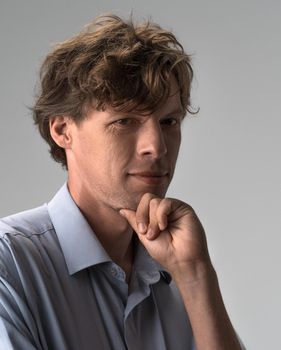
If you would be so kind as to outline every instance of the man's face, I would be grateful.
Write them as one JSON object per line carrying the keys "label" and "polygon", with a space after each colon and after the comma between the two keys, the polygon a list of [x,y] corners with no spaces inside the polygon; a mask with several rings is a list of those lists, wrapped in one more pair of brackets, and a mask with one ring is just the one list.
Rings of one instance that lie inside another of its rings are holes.
{"label": "man's face", "polygon": [[180,108],[179,94],[174,94],[154,113],[147,116],[131,113],[122,113],[109,109],[102,111],[93,110],[83,122],[78,126],[73,122],[71,126],[72,140],[71,149],[66,149],[70,181],[80,195],[86,197],[88,202],[95,201],[118,210],[122,208],[136,209],[142,195],[147,192],[164,197],[173,175],[181,139],[181,125],[183,114]]}

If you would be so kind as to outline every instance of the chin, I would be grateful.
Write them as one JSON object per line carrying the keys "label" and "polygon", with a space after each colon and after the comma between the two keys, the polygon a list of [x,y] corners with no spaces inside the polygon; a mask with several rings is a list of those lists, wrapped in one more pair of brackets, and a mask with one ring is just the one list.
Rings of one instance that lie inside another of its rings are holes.
{"label": "chin", "polygon": [[164,198],[167,191],[167,189],[163,190],[164,189],[159,189],[157,190],[149,191],[138,193],[133,193],[129,195],[127,195],[125,199],[124,197],[122,203],[121,202],[117,209],[119,210],[123,208],[130,209],[136,211],[137,208],[142,197],[145,193],[151,193],[160,198]]}

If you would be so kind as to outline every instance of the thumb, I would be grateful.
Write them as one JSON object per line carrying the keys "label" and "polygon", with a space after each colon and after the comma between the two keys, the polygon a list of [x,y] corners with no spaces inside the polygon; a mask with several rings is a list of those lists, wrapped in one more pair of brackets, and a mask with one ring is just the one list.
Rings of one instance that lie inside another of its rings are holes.
{"label": "thumb", "polygon": [[134,230],[134,231],[138,233],[138,231],[136,219],[136,212],[134,210],[128,209],[121,209],[119,212],[121,216],[123,216],[128,222]]}
{"label": "thumb", "polygon": [[145,237],[144,234],[146,232],[140,232],[136,219],[136,213],[134,210],[128,209],[121,209],[119,212],[121,216],[123,216],[128,222],[138,236],[141,242],[143,242]]}

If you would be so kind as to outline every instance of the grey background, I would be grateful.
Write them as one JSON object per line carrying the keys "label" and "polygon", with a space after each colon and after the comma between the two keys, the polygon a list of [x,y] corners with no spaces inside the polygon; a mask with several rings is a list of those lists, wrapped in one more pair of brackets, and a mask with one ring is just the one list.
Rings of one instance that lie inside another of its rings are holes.
{"label": "grey background", "polygon": [[258,350],[269,349],[281,349],[280,330],[281,304],[280,257],[281,211],[280,198],[281,190],[280,141],[281,117],[280,112],[281,90],[281,42],[280,38],[281,22],[281,4],[279,0],[257,1],[238,0],[234,1],[205,0],[175,1],[69,1],[1,0],[0,5],[0,119],[0,175],[0,217],[39,205],[49,200],[65,180],[66,175],[57,164],[50,159],[45,145],[34,128],[27,107],[33,103],[34,88],[40,63],[52,44],[65,39],[78,31],[96,15],[110,11],[126,17],[133,10],[136,18],[151,16],[153,20],[174,31],[188,52],[193,53],[196,78],[193,90],[193,103],[201,108],[198,116],[186,120],[183,132],[183,142],[177,171],[168,195],[187,201],[195,208],[206,230],[212,259],[218,274],[225,303],[235,327],[248,349]]}

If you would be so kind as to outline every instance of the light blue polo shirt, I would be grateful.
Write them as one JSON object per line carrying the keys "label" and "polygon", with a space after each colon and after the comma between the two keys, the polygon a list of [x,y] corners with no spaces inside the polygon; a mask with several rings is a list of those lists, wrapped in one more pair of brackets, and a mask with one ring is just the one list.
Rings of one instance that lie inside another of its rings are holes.
{"label": "light blue polo shirt", "polygon": [[0,350],[42,350],[191,350],[195,350],[191,326],[178,290],[167,272],[151,258],[141,244],[137,241],[130,286],[126,283],[124,271],[110,259],[92,230],[73,200],[65,184],[54,197],[51,202],[40,207],[4,218],[0,222]]}

